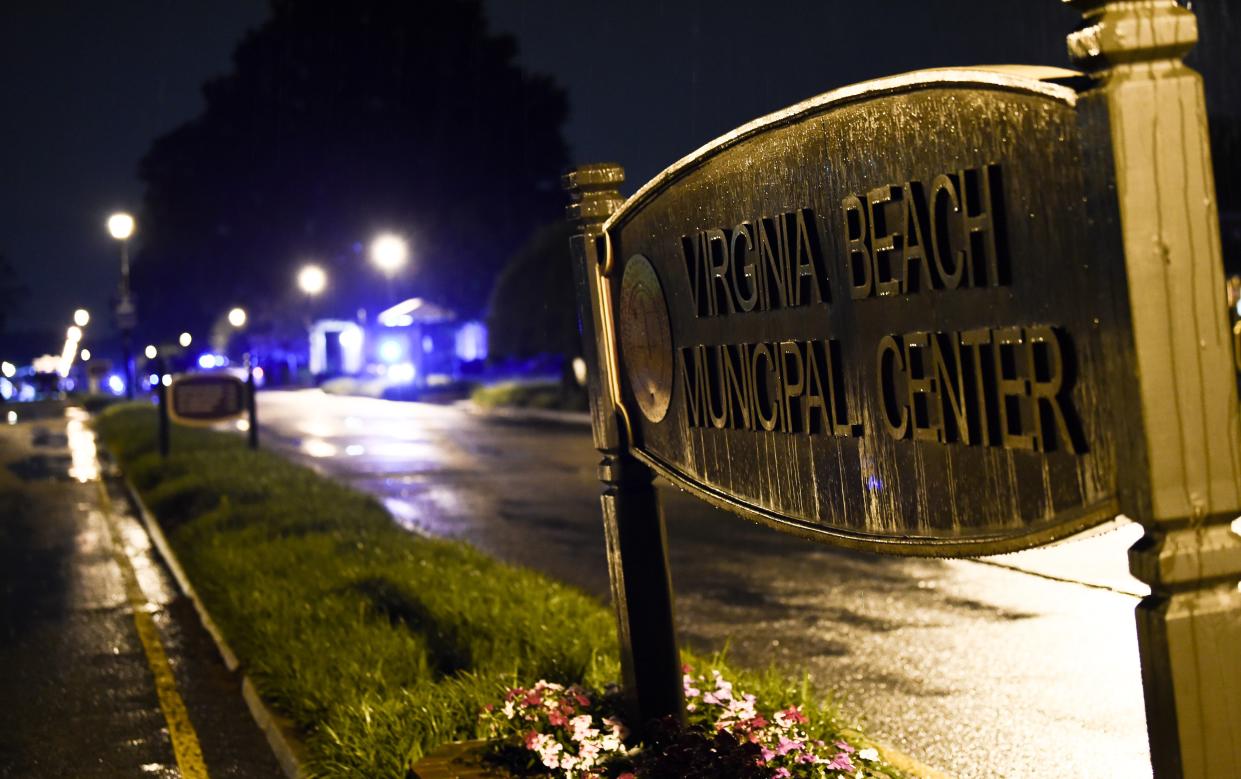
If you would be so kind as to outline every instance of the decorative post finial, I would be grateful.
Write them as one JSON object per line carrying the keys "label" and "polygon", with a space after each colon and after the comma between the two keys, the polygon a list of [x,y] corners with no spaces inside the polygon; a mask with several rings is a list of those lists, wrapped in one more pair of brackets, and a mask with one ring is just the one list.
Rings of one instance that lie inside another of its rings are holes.
{"label": "decorative post finial", "polygon": [[578,167],[563,176],[562,183],[573,201],[566,207],[566,216],[584,232],[594,233],[623,203],[624,199],[619,192],[619,187],[624,181],[624,169],[615,163],[599,163]]}
{"label": "decorative post finial", "polygon": [[1063,0],[1082,12],[1084,25],[1067,37],[1069,56],[1073,62],[1089,71],[1096,72],[1135,62],[1149,63],[1160,60],[1181,60],[1198,41],[1197,19],[1191,11],[1178,5],[1174,0]]}

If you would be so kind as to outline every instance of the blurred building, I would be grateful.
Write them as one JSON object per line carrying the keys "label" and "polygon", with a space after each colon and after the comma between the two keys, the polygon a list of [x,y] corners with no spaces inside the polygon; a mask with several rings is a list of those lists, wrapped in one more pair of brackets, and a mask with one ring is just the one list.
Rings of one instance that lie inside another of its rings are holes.
{"label": "blurred building", "polygon": [[475,320],[461,321],[452,310],[421,298],[410,298],[382,311],[369,323],[335,319],[320,319],[311,325],[309,335],[309,369],[317,381],[338,376],[349,376],[382,381],[388,386],[420,389],[455,383],[481,368],[487,354],[487,333],[485,325]]}

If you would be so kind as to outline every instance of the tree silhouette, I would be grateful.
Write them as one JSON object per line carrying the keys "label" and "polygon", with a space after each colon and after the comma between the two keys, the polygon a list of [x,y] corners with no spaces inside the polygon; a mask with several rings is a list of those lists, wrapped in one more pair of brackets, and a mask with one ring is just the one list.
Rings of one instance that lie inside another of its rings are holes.
{"label": "tree silhouette", "polygon": [[581,352],[580,338],[577,325],[576,301],[569,245],[572,228],[568,220],[561,220],[539,230],[505,267],[496,281],[488,307],[489,354],[493,358],[526,358],[552,353],[569,358]]}
{"label": "tree silhouette", "polygon": [[[529,74],[516,65],[513,39],[488,33],[478,0],[449,0],[444,2],[272,0],[272,18],[242,41],[234,56],[234,72],[205,85],[206,110],[201,116],[157,140],[139,165],[145,191],[140,253],[133,268],[143,330],[155,334],[205,326],[230,305],[268,306],[297,295],[293,280],[297,267],[310,258],[326,266],[333,281],[320,310],[351,315],[359,306],[373,312],[407,295],[421,294],[470,316],[481,312],[496,273],[535,227],[559,216],[564,202],[557,182],[568,157],[560,129],[568,109],[563,90],[547,77]],[[405,234],[412,247],[412,263],[390,288],[366,260],[366,243],[381,229]]]}

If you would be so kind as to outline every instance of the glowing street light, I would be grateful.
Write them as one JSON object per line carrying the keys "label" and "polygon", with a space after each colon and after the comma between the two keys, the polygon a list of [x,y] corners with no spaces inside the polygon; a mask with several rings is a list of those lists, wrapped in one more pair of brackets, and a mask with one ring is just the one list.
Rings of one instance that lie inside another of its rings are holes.
{"label": "glowing street light", "polygon": [[91,360],[91,353],[89,349],[81,349],[79,353],[79,359],[84,362]]}
{"label": "glowing street light", "polygon": [[190,346],[192,342],[192,335],[188,332],[182,332],[179,337],[179,343],[181,347],[186,348]]}
{"label": "glowing street light", "polygon": [[66,341],[76,344],[81,340],[82,334],[82,329],[75,325],[69,327],[66,332]]}
{"label": "glowing street light", "polygon": [[90,320],[90,315],[87,310],[80,308],[74,311],[73,319],[76,326],[83,327],[87,326]]}
{"label": "glowing street light", "polygon": [[385,233],[375,238],[370,247],[370,257],[372,261],[384,274],[390,278],[396,274],[407,262],[409,253],[407,242],[399,236],[389,233]]}
{"label": "glowing street light", "polygon": [[247,313],[242,307],[235,307],[228,312],[227,318],[229,323],[232,327],[240,329],[246,324],[247,318]]}
{"label": "glowing street light", "polygon": [[0,373],[2,373],[5,378],[12,378],[16,372],[16,367],[13,363],[6,361],[0,364]]}
{"label": "glowing street light", "polygon": [[135,228],[135,222],[132,216],[124,212],[118,212],[111,215],[107,221],[107,229],[113,238],[124,241],[131,237]]}
{"label": "glowing street light", "polygon": [[301,268],[297,276],[297,283],[302,292],[309,296],[315,296],[321,293],[326,288],[327,280],[327,274],[320,266],[313,264],[307,264]]}
{"label": "glowing street light", "polygon": [[156,358],[158,354],[157,346],[153,345],[147,345],[144,351],[144,353],[147,359],[152,360]]}

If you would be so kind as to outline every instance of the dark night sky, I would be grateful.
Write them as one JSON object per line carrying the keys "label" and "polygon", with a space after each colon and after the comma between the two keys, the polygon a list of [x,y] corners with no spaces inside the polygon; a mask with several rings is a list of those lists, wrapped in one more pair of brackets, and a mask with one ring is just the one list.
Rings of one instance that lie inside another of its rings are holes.
{"label": "dark night sky", "polygon": [[[1075,25],[1077,14],[1055,0],[888,0],[870,3],[845,0],[757,3],[750,0],[633,0],[623,3],[589,0],[485,0],[494,28],[517,35],[523,64],[556,77],[568,89],[573,111],[566,133],[578,161],[618,161],[627,167],[631,189],[695,147],[748,120],[839,85],[923,67],[1010,62],[1067,65],[1063,37]],[[267,11],[263,0],[77,0],[5,0],[0,5],[0,171],[0,251],[11,259],[31,293],[14,327],[64,327],[79,304],[91,309],[100,325],[117,278],[117,249],[102,227],[107,214],[116,207],[138,208],[141,191],[133,172],[152,139],[194,116],[202,107],[199,87],[205,79],[228,71],[230,53],[243,32],[261,22]],[[1205,29],[1201,48],[1209,77],[1211,61],[1236,62],[1214,29]],[[1213,107],[1239,112],[1236,85],[1209,84]]]}

